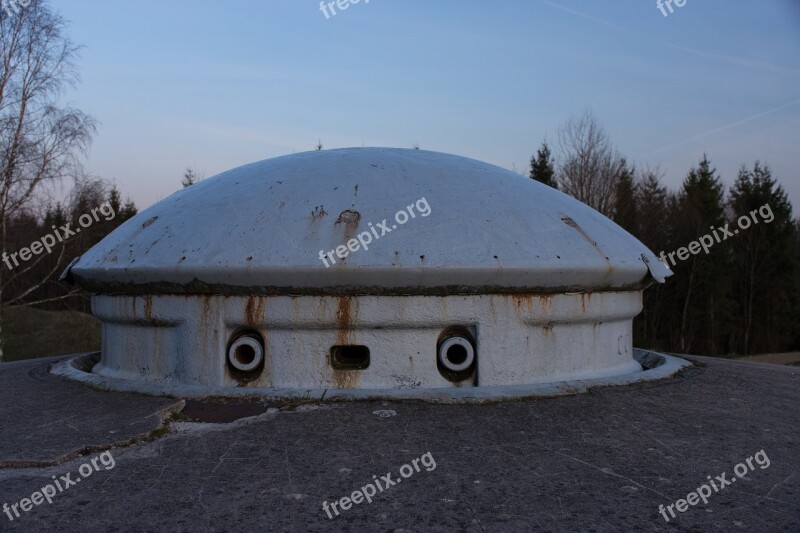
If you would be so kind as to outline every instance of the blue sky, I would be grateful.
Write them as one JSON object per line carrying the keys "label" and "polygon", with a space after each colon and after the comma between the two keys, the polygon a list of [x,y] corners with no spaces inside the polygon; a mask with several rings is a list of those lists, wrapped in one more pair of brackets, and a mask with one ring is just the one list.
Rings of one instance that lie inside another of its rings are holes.
{"label": "blue sky", "polygon": [[800,204],[800,0],[690,0],[665,18],[653,0],[503,0],[481,2],[468,0],[364,0],[326,19],[317,0],[108,0],[61,0],[51,3],[69,22],[70,38],[84,46],[78,64],[83,79],[77,90],[66,95],[65,100],[98,118],[101,127],[86,161],[86,171],[112,180],[142,208],[176,191],[186,165],[208,176],[252,161],[313,149],[320,138],[326,148],[357,146],[411,146],[463,155],[522,171],[544,137],[555,142],[557,129],[567,118],[589,107],[606,128],[619,150],[638,165],[661,165],[667,186],[676,187],[705,151],[729,184],[741,165],[765,160],[788,192],[798,215]]}

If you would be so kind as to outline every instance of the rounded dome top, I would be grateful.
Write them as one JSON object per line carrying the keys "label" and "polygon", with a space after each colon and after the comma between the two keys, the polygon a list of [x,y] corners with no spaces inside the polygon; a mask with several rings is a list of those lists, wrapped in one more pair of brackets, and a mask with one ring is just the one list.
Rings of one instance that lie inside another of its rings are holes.
{"label": "rounded dome top", "polygon": [[68,274],[83,287],[98,293],[251,294],[469,294],[508,292],[547,292],[641,289],[652,277],[661,282],[671,272],[644,245],[606,217],[565,194],[513,172],[471,159],[429,151],[380,148],[359,148],[309,152],[270,159],[230,170],[173,194],[124,223],[74,263]]}

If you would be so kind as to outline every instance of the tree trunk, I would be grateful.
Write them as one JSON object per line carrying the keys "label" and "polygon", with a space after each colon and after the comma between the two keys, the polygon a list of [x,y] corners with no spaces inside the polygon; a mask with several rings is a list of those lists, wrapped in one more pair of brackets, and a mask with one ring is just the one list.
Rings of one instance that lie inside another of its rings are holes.
{"label": "tree trunk", "polygon": [[746,320],[744,346],[744,354],[750,354],[751,332],[753,317],[753,302],[755,281],[754,283],[755,275],[755,258],[750,269],[749,267],[748,277],[747,300],[745,318]]}
{"label": "tree trunk", "polygon": [[[2,363],[4,359],[4,355],[3,346],[4,342],[3,327],[3,315],[4,307],[2,299],[3,287],[2,285],[3,281],[3,276],[0,272],[0,363]],[[1,264],[0,268],[2,268]]]}
{"label": "tree trunk", "polygon": [[689,278],[687,292],[684,302],[681,319],[680,334],[680,349],[683,353],[687,353],[686,351],[691,343],[688,346],[685,341],[685,338],[687,326],[687,318],[689,306],[692,294],[694,276],[695,272],[695,266],[696,262],[693,258]]}
{"label": "tree trunk", "polygon": [[2,363],[4,358],[3,347],[3,341],[2,320],[2,305],[0,305],[0,363]]}
{"label": "tree trunk", "polygon": [[[3,325],[3,313],[5,308],[3,300],[3,284],[5,280],[4,272],[1,270],[4,265],[0,264],[0,363],[2,363],[4,359],[4,355],[3,346],[4,342]],[[3,229],[0,229],[0,236],[4,237],[4,229],[5,225],[0,223],[3,227]],[[5,238],[2,238],[2,249],[5,250]]]}

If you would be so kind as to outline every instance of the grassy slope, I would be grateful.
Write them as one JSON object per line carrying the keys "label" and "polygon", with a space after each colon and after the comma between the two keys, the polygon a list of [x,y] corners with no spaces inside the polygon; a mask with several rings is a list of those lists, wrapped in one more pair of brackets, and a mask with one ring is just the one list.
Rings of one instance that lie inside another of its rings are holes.
{"label": "grassy slope", "polygon": [[100,322],[91,315],[73,311],[46,311],[29,308],[14,308],[3,313],[4,361],[12,361],[47,356],[99,350],[101,345]]}

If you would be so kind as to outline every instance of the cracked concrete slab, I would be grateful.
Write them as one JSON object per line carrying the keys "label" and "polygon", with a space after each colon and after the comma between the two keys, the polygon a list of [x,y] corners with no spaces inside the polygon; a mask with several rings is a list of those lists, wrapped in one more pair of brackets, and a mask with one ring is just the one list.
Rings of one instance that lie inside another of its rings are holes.
{"label": "cracked concrete slab", "polygon": [[180,407],[182,401],[169,398],[160,398],[129,394],[110,394],[53,376],[48,371],[48,366],[64,358],[57,357],[1,364],[0,372],[0,467],[13,466],[58,464],[85,451],[126,444],[135,439],[147,437],[150,433],[162,427],[165,414]]}
{"label": "cracked concrete slab", "polygon": [[[101,470],[12,521],[0,513],[0,530],[17,531],[199,531],[608,531],[643,530],[800,531],[800,376],[797,369],[695,357],[700,365],[661,381],[598,389],[574,396],[481,405],[441,405],[418,402],[362,402],[271,408],[264,414],[227,424],[178,423],[166,437],[129,448],[113,449],[114,469]],[[77,471],[92,458],[91,454],[54,467],[0,469],[0,503],[17,503],[50,482],[53,477]],[[734,468],[763,449],[770,462],[766,469],[758,466],[707,499],[666,522],[659,511],[723,472],[733,478]],[[321,506],[347,496],[386,473],[397,479],[401,468],[429,452],[436,463],[430,470],[425,467],[376,495],[371,503],[363,502],[329,519]],[[63,425],[53,425],[52,439],[65,430]],[[14,369],[0,364],[0,379]],[[51,385],[55,389],[76,385],[65,381]],[[154,399],[135,397],[144,404]]]}

